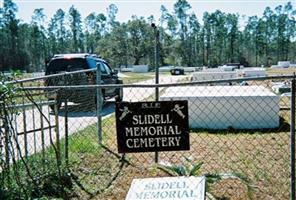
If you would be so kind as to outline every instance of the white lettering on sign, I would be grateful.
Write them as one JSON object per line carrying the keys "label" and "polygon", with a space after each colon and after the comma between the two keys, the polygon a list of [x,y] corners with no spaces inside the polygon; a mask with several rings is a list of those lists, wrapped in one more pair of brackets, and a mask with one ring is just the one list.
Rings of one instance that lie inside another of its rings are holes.
{"label": "white lettering on sign", "polygon": [[125,127],[125,133],[126,137],[130,137],[147,136],[154,136],[173,135],[177,135],[181,134],[181,131],[179,130],[179,126],[175,126],[155,126],[133,127]]}
{"label": "white lettering on sign", "polygon": [[157,102],[148,102],[150,103],[146,102],[148,103],[143,103],[141,104],[141,108],[160,108],[161,106],[161,104]]}
{"label": "white lettering on sign", "polygon": [[159,147],[163,147],[180,146],[180,143],[181,137],[157,137],[155,138],[134,138],[132,139],[130,138],[126,140],[126,146],[129,148],[141,148],[145,147],[146,148]]}
{"label": "white lettering on sign", "polygon": [[188,116],[188,103],[185,101],[165,101],[163,102],[151,102],[131,103],[123,102],[119,104],[116,104],[116,118],[117,134],[118,150],[120,153],[129,152],[143,152],[162,151],[185,150],[189,150],[189,139]]}
{"label": "white lettering on sign", "polygon": [[[132,120],[132,125],[138,125],[140,126],[125,127],[125,137],[138,137],[136,138],[130,138],[126,140],[126,146],[131,149],[136,148],[144,148],[163,147],[180,146],[181,137],[176,137],[176,135],[180,135],[182,133],[179,129],[179,126],[175,125],[168,125],[172,124],[172,120],[169,114],[157,114],[153,115],[133,115]],[[171,135],[175,137],[151,137],[149,136],[169,136]],[[150,138],[137,138],[142,136],[150,137]],[[160,126],[162,124],[166,124],[168,126]],[[152,124],[155,126],[148,126]]]}
{"label": "white lettering on sign", "polygon": [[125,200],[204,200],[205,196],[205,177],[166,177],[164,178],[156,178],[138,179],[134,179],[131,186],[127,196]]}
{"label": "white lettering on sign", "polygon": [[172,121],[169,114],[163,115],[165,114],[157,114],[153,115],[133,115],[133,124],[135,125],[139,125],[156,124],[171,124],[172,122]]}

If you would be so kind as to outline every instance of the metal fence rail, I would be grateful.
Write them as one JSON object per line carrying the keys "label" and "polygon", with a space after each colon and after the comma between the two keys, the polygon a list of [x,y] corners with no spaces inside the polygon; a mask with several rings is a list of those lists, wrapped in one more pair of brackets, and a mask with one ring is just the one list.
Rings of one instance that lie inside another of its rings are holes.
{"label": "metal fence rail", "polygon": [[[17,191],[24,190],[24,184],[30,182],[33,188],[37,187],[41,193],[35,194],[32,189],[25,194],[36,196],[49,195],[47,189],[56,196],[61,196],[61,188],[56,189],[47,185],[54,171],[61,176],[64,167],[71,175],[72,185],[66,185],[70,192],[64,192],[73,198],[84,199],[124,199],[133,178],[168,176],[165,172],[159,169],[159,165],[165,166],[169,165],[188,166],[202,163],[199,171],[199,175],[212,174],[237,174],[244,178],[229,178],[220,180],[208,187],[208,192],[219,199],[295,199],[295,82],[292,75],[286,76],[260,77],[196,82],[183,82],[182,77],[176,80],[165,76],[157,85],[146,82],[142,83],[111,85],[89,85],[85,84],[71,85],[70,74],[61,74],[64,85],[44,86],[44,82],[51,80],[57,77],[45,77],[15,82],[16,86],[22,83],[22,89],[19,96],[14,98],[13,105],[9,105],[11,110],[9,117],[4,119],[11,125],[1,128],[0,156],[2,173],[10,171],[2,183],[8,187],[14,185]],[[123,101],[134,102],[155,101],[155,88],[159,88],[159,101],[187,100],[189,105],[190,151],[158,152],[158,163],[155,163],[155,153],[137,153],[119,154],[117,148],[116,121],[114,112],[116,102],[114,98],[104,100],[98,104],[96,94],[98,90],[105,91],[118,88],[123,88]],[[289,93],[280,91],[278,86],[279,82],[287,84],[287,88],[293,88]],[[32,182],[28,181],[29,177],[34,177]],[[16,174],[19,179],[12,179]],[[5,123],[1,117],[1,124]],[[241,85],[243,81],[248,84]]]}

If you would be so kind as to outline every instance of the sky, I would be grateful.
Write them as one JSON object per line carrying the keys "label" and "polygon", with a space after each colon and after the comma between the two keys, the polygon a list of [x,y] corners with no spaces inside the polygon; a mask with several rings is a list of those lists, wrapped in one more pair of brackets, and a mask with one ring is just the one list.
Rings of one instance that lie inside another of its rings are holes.
{"label": "sky", "polygon": [[[118,7],[117,19],[121,22],[126,22],[130,19],[132,15],[142,16],[146,18],[153,14],[156,20],[160,18],[160,6],[163,5],[168,9],[170,13],[173,11],[173,6],[176,0],[109,0],[105,1],[101,0],[12,0],[18,7],[18,11],[17,16],[25,22],[30,22],[33,11],[37,8],[43,8],[48,21],[53,16],[56,10],[60,8],[67,12],[72,5],[79,10],[83,20],[91,12],[107,14],[107,6],[113,3]],[[277,6],[286,4],[288,0],[187,0],[191,6],[191,12],[194,12],[197,16],[199,21],[201,22],[203,13],[207,11],[209,12],[213,12],[218,9],[227,13],[237,13],[241,16],[252,16],[254,15],[261,16],[265,8],[268,6],[273,9]],[[296,6],[296,0],[290,0],[292,2],[294,9]]]}

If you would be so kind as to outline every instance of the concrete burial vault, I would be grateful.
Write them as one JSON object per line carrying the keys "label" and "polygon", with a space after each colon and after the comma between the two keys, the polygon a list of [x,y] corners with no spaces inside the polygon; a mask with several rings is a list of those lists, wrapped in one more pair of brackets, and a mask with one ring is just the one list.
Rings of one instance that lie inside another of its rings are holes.
{"label": "concrete burial vault", "polygon": [[176,87],[168,88],[160,98],[161,101],[176,100],[188,100],[189,124],[190,128],[221,129],[226,129],[230,128],[239,129],[260,129],[275,128],[279,126],[279,96],[276,95],[263,86],[192,86],[188,87]]}

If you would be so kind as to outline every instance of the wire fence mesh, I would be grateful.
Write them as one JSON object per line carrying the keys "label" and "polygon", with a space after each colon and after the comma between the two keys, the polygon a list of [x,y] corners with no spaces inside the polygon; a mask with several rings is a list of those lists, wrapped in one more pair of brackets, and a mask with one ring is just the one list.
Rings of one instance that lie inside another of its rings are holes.
{"label": "wire fence mesh", "polygon": [[[0,152],[2,185],[12,190],[21,198],[46,196],[77,199],[125,199],[132,179],[137,178],[168,176],[172,174],[161,170],[159,166],[179,166],[179,170],[183,167],[200,165],[197,175],[221,175],[206,191],[219,199],[289,199],[290,192],[290,156],[291,82],[291,76],[276,78],[229,79],[221,81],[187,82],[191,79],[186,76],[164,76],[159,80],[163,85],[154,86],[151,78],[134,84],[106,85],[93,86],[94,82],[88,81],[89,75],[84,74],[72,75],[65,74],[61,77],[49,77],[27,82],[16,82],[17,94],[9,103],[2,102],[1,135]],[[123,95],[122,101],[133,102],[155,101],[155,87],[159,87],[160,101],[187,100],[188,104],[190,134],[190,151],[158,152],[158,164],[155,163],[155,152],[118,154],[115,113],[116,95],[111,95],[122,89]],[[102,92],[101,101],[96,101],[98,87]],[[2,196],[8,199],[11,196]]]}

